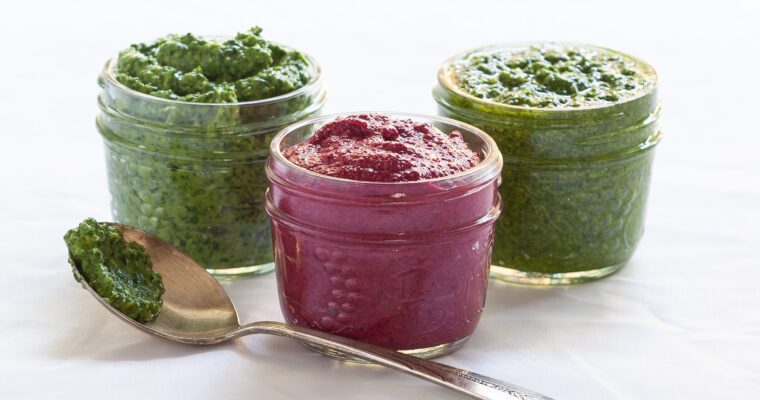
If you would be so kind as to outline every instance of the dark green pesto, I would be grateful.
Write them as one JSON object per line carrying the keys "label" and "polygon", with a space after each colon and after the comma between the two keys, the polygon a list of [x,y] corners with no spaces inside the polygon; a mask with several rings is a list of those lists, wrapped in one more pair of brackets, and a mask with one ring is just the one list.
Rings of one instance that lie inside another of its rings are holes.
{"label": "dark green pesto", "polygon": [[[318,113],[325,102],[325,91],[319,79],[319,69],[312,59],[290,50],[261,40],[256,33],[238,34],[239,45],[226,41],[210,46],[211,56],[196,52],[184,69],[199,72],[195,61],[215,58],[217,49],[236,48],[245,56],[246,43],[272,50],[274,60],[302,60],[309,69],[298,73],[298,82],[292,80],[279,66],[268,66],[253,75],[253,83],[270,74],[278,78],[253,91],[253,85],[238,85],[249,78],[236,78],[258,68],[256,60],[236,59],[243,65],[236,74],[232,66],[226,66],[226,72],[210,74],[218,85],[215,91],[192,93],[171,90],[171,82],[158,97],[151,87],[149,97],[118,82],[119,67],[113,72],[108,64],[100,80],[103,90],[99,98],[98,128],[106,145],[106,160],[114,219],[118,222],[148,231],[172,243],[208,269],[221,273],[226,269],[270,265],[265,269],[250,269],[260,273],[269,271],[273,260],[269,219],[263,207],[264,193],[268,185],[264,170],[269,144],[275,133],[290,124]],[[277,99],[235,103],[223,102],[271,95],[279,95]],[[168,38],[179,42],[187,36],[172,36],[156,41],[166,45]],[[128,53],[134,55],[138,50],[155,45],[134,45]],[[223,103],[207,104],[200,102],[209,96]],[[260,57],[261,51],[255,51],[250,57]],[[288,71],[301,69],[290,64]],[[302,80],[304,76],[311,77],[307,83]],[[171,65],[184,65],[178,60]],[[172,95],[185,97],[176,100]]]}
{"label": "dark green pesto", "polygon": [[88,218],[65,234],[64,239],[69,251],[69,263],[76,268],[92,289],[106,301],[127,316],[139,322],[153,321],[157,316],[163,303],[161,298],[165,290],[160,273],[152,271],[152,264],[149,256],[140,244],[133,242],[126,242],[120,229],[116,227],[98,223],[95,219]]}
{"label": "dark green pesto", "polygon": [[[572,104],[539,108],[485,101],[464,91],[454,83],[461,72],[461,60],[477,56],[479,49],[444,65],[434,94],[440,114],[472,124],[484,130],[493,137],[504,157],[500,191],[504,206],[502,214],[495,227],[495,240],[492,258],[493,265],[530,273],[547,274],[561,274],[621,267],[632,255],[642,234],[654,147],[659,139],[659,106],[656,87],[656,75],[651,68],[637,61],[636,69],[647,72],[640,80],[647,83],[640,90],[638,97],[627,97],[612,101],[593,100],[593,106],[576,107]],[[501,54],[509,54],[510,48],[485,48],[482,53],[497,51]],[[636,60],[614,53],[630,62]],[[607,50],[591,48],[597,54]]]}
{"label": "dark green pesto", "polygon": [[231,103],[256,100],[278,96],[300,88],[312,79],[307,59],[300,53],[260,38],[261,28],[255,27],[246,32],[237,34],[233,39],[221,40],[209,40],[192,34],[178,35],[172,34],[149,43],[135,44],[120,52],[114,72],[116,79],[127,87],[152,96],[181,101],[207,103]]}
{"label": "dark green pesto", "polygon": [[545,43],[536,45],[471,55],[453,63],[456,84],[467,93],[482,99],[510,105],[545,108],[580,107],[594,105],[605,105],[640,95],[653,83],[653,77],[633,60],[618,53],[592,48]]}

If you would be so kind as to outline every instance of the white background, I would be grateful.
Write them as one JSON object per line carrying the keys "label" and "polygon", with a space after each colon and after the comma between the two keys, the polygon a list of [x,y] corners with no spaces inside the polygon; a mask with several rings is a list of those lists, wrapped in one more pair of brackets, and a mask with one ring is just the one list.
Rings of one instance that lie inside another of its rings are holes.
{"label": "white background", "polygon": [[[225,1],[121,1],[87,2],[3,2],[0,6],[0,251],[0,398],[132,398],[385,399],[458,398],[448,391],[389,370],[341,363],[314,353],[287,339],[257,336],[214,347],[199,348],[166,342],[139,332],[114,318],[72,280],[61,235],[85,217],[110,220],[102,144],[94,125],[98,74],[104,61],[125,46],[174,32],[231,34],[257,24],[263,27],[265,37],[311,53],[328,73],[329,97],[326,112],[375,109],[435,113],[431,90],[439,64],[458,51],[496,42],[544,39],[587,42],[623,50],[648,61],[658,70],[664,107],[664,136],[656,155],[645,235],[631,263],[619,274],[591,284],[542,289],[491,283],[484,315],[469,344],[441,361],[522,385],[560,399],[757,399],[760,395],[760,116],[757,102],[760,95],[760,1],[681,2],[651,1],[495,1],[419,2]],[[273,274],[265,277],[224,283],[245,322],[266,319],[280,320]]]}

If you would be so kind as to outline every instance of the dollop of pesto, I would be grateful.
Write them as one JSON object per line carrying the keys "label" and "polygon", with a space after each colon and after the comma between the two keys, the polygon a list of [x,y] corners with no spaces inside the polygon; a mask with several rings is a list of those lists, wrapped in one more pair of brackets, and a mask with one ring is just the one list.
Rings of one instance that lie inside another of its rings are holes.
{"label": "dollop of pesto", "polygon": [[152,271],[152,264],[149,256],[140,244],[133,242],[126,242],[120,229],[116,227],[98,223],[95,219],[88,218],[65,234],[64,239],[69,250],[69,263],[80,272],[89,285],[107,302],[127,316],[139,322],[148,322],[156,318],[162,305],[162,296],[165,290],[160,273]]}
{"label": "dollop of pesto", "polygon": [[613,51],[599,48],[567,46],[548,43],[538,45],[497,50],[493,52],[475,53],[453,62],[454,83],[464,91],[479,98],[509,105],[542,108],[569,108],[604,105],[635,97],[645,92],[654,82],[653,74],[635,60]]}
{"label": "dollop of pesto", "polygon": [[233,39],[223,40],[206,39],[189,33],[184,35],[171,34],[148,43],[135,44],[120,52],[114,71],[115,78],[127,87],[149,95],[173,100],[203,103],[232,103],[256,100],[278,96],[295,90],[307,84],[312,78],[307,58],[299,52],[270,42],[261,38],[262,28],[255,27],[246,32],[237,34]]}

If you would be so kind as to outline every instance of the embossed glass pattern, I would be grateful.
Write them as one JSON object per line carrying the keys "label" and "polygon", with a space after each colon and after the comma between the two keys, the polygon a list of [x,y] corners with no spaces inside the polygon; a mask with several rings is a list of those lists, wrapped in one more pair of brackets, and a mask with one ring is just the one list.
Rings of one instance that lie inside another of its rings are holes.
{"label": "embossed glass pattern", "polygon": [[298,167],[285,159],[280,151],[311,136],[320,127],[338,115],[322,117],[294,125],[277,135],[272,143],[267,175],[271,183],[266,198],[266,208],[271,217],[278,286],[282,311],[287,322],[336,334],[397,350],[402,350],[426,357],[436,356],[454,350],[468,338],[475,328],[484,305],[493,239],[493,224],[502,209],[496,182],[503,162],[492,139],[476,128],[453,120],[415,115],[389,114],[394,118],[408,118],[433,124],[446,133],[458,130],[473,151],[481,155],[481,163],[469,170],[443,178],[411,182],[384,183],[355,181],[325,176]]}
{"label": "embossed glass pattern", "polygon": [[477,49],[454,57],[442,66],[433,94],[438,106],[439,114],[475,125],[491,134],[505,158],[500,189],[505,209],[496,224],[491,276],[503,280],[542,285],[574,283],[602,277],[617,271],[630,259],[643,233],[645,211],[654,149],[660,138],[659,116],[661,109],[657,94],[657,83],[655,71],[644,62],[618,52],[618,56],[632,58],[652,79],[652,83],[642,95],[609,105],[574,108],[532,108],[502,104],[476,98],[459,89],[454,82],[452,63],[462,57],[504,49],[505,45]]}

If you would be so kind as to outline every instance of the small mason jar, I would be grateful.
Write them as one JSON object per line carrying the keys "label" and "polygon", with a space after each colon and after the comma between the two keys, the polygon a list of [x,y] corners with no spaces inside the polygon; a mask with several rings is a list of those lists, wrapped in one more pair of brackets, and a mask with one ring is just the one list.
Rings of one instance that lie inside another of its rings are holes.
{"label": "small mason jar", "polygon": [[616,51],[588,45],[566,44],[614,54],[634,62],[652,81],[639,95],[607,104],[578,107],[538,108],[504,104],[475,97],[457,86],[454,64],[467,58],[531,46],[506,44],[480,48],[457,55],[443,64],[439,71],[438,82],[433,91],[440,115],[469,123],[482,129],[493,137],[505,158],[500,189],[504,204],[502,216],[496,223],[491,277],[502,280],[535,285],[571,284],[604,277],[622,268],[631,257],[643,233],[646,206],[654,149],[660,138],[659,118],[661,109],[657,94],[657,76],[652,67],[640,60]]}
{"label": "small mason jar", "polygon": [[263,207],[264,194],[268,184],[263,170],[272,137],[286,126],[319,113],[327,98],[320,68],[314,59],[307,56],[313,78],[307,85],[285,95],[254,101],[216,104],[175,101],[147,95],[128,88],[116,80],[112,71],[116,58],[107,62],[99,79],[100,92],[97,126],[104,140],[109,187],[112,197],[112,213],[116,222],[140,228],[171,242],[216,276],[232,277],[270,272],[274,269],[269,219]]}
{"label": "small mason jar", "polygon": [[[471,169],[447,177],[409,182],[373,182],[349,180],[322,175],[297,166],[283,156],[283,150],[308,138],[323,125],[348,114],[324,116],[297,123],[280,132],[272,141],[267,169],[270,184],[265,205],[271,217],[278,289],[282,313],[287,322],[336,334],[423,357],[435,357],[456,350],[468,339],[478,323],[485,299],[493,238],[493,225],[502,208],[497,186],[502,160],[493,140],[476,127],[444,118],[390,112],[389,117],[430,123],[447,134],[455,130],[460,132],[471,150],[479,154],[482,161]],[[316,349],[326,354],[341,357],[325,349]]]}

